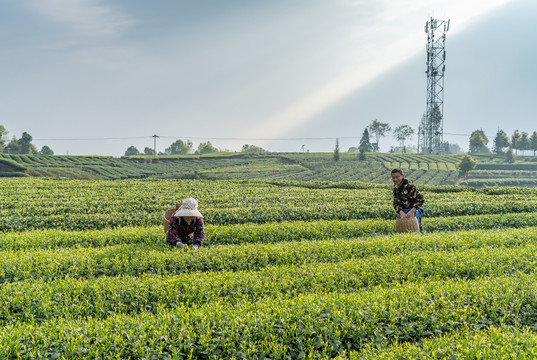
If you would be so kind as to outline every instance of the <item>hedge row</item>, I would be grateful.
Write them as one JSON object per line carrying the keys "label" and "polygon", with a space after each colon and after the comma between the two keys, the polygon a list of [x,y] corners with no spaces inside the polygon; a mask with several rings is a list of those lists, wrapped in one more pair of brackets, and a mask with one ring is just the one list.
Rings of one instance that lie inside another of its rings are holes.
{"label": "hedge row", "polygon": [[[334,292],[345,293],[362,292],[377,286],[388,287],[407,282],[419,282],[448,279],[477,279],[524,273],[535,274],[535,254],[537,245],[533,244],[509,249],[488,247],[454,252],[409,252],[389,257],[373,256],[363,259],[354,259],[332,263],[316,263],[268,267],[257,271],[228,271],[185,274],[177,276],[161,276],[167,273],[173,273],[173,269],[156,266],[146,271],[157,275],[150,276],[139,274],[140,268],[122,268],[117,264],[113,264],[121,271],[116,278],[102,277],[98,279],[74,279],[79,275],[75,270],[63,279],[54,281],[55,275],[43,272],[45,282],[20,281],[3,285],[0,289],[0,325],[4,326],[13,322],[42,322],[59,316],[68,318],[83,317],[105,318],[115,313],[128,314],[146,311],[157,312],[160,307],[175,308],[180,305],[191,308],[219,300],[231,304],[246,300],[256,302],[268,296],[291,299],[301,294],[314,293],[318,294]],[[38,268],[24,274],[39,278]]]}
{"label": "hedge row", "polygon": [[258,270],[271,265],[282,265],[329,262],[336,262],[369,257],[373,255],[388,256],[415,251],[452,251],[476,249],[486,247],[505,249],[509,247],[526,246],[533,246],[537,237],[537,228],[497,231],[478,231],[431,234],[426,236],[412,235],[398,235],[367,240],[348,240],[293,242],[267,245],[255,244],[250,245],[214,247],[210,249],[201,248],[196,251],[183,251],[176,248],[169,249],[161,245],[157,247],[135,244],[96,248],[68,248],[64,249],[4,251],[0,252],[0,282],[12,282],[29,279],[52,280],[66,277],[85,278],[108,276],[150,274],[176,274],[201,271],[219,271]]}
{"label": "hedge row", "polygon": [[537,320],[537,290],[534,285],[535,276],[516,275],[492,279],[432,281],[423,284],[407,283],[389,288],[379,287],[371,291],[348,294],[337,293],[300,295],[290,299],[268,296],[254,303],[244,299],[234,304],[223,301],[216,301],[190,308],[180,304],[171,309],[159,308],[155,314],[148,312],[132,315],[112,314],[105,319],[93,318],[75,319],[55,318],[40,324],[24,323],[6,325],[0,329],[0,358],[119,358],[198,359],[202,358],[229,359],[274,359],[331,358],[348,351],[360,350],[373,343],[397,343],[422,341],[435,335],[448,334],[466,329],[473,330],[497,326],[533,326]]}
{"label": "hedge row", "polygon": [[[393,234],[395,231],[394,220],[371,219],[342,221],[338,220],[326,221],[296,221],[275,223],[228,225],[206,225],[206,246],[254,243],[270,243],[305,240],[325,240],[339,238],[356,238],[366,236]],[[59,247],[97,247],[121,244],[141,244],[154,245],[164,243],[164,232],[162,226],[150,226],[148,227],[136,227],[106,228],[102,230],[93,230],[79,231],[50,229],[19,232],[9,232],[0,234],[0,250],[37,249],[49,249]],[[423,218],[423,225],[426,232],[454,231],[486,229],[519,228],[537,226],[537,213],[521,213],[519,214],[481,215],[431,218]]]}
{"label": "hedge row", "polygon": [[535,326],[518,328],[511,326],[492,326],[484,330],[475,330],[465,329],[459,332],[429,339],[425,339],[418,344],[406,343],[384,346],[380,344],[368,344],[359,352],[345,353],[336,358],[336,360],[381,360],[404,359],[454,359],[509,360],[532,359],[537,358],[537,336]]}

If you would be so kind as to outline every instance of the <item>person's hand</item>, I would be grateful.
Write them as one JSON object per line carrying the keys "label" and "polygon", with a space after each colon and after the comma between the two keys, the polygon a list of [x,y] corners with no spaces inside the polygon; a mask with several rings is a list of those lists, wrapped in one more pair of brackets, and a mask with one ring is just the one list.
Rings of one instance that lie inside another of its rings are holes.
{"label": "person's hand", "polygon": [[176,244],[176,248],[177,247],[181,249],[185,248],[184,247],[184,244],[180,242],[177,242]]}

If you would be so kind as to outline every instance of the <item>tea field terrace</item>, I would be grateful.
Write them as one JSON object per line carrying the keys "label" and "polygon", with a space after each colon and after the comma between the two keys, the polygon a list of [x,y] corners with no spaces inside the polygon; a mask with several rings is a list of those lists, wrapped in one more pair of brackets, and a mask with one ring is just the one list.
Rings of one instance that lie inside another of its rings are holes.
{"label": "tea field terrace", "polygon": [[[537,248],[537,190],[529,188],[484,188],[479,190],[463,186],[421,186],[426,201],[425,234],[395,234],[390,185],[357,182],[289,181],[136,179],[112,181],[29,178],[9,179],[2,179],[0,250],[1,271],[0,358],[32,358],[243,359],[331,358],[344,359],[443,358],[443,354],[463,358],[517,358],[521,351],[529,356],[537,344],[535,330],[537,303],[535,255]],[[164,242],[161,212],[188,195],[197,198],[206,223],[206,245],[196,251],[169,248]]]}
{"label": "tea field terrace", "polygon": [[334,161],[332,153],[288,153],[257,155],[234,153],[217,153],[217,154],[174,156],[142,157],[130,157],[118,158],[93,156],[31,155],[0,154],[0,161],[10,166],[11,171],[3,171],[2,176],[23,176],[83,179],[104,179],[109,180],[135,178],[219,179],[252,179],[308,181],[312,180],[335,181],[360,181],[376,183],[389,183],[390,178],[389,174],[392,168],[403,168],[408,177],[419,184],[451,185],[456,182],[458,173],[455,166],[461,157],[454,155],[399,154],[367,153],[366,160],[360,161],[357,153],[341,153],[339,161]]}

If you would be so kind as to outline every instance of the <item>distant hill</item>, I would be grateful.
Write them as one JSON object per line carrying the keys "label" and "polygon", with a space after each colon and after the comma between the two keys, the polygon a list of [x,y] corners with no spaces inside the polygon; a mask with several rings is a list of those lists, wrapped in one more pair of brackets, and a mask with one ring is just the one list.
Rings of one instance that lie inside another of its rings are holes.
{"label": "distant hill", "polygon": [[26,167],[22,165],[18,162],[14,161],[10,158],[0,157],[0,177],[8,177],[29,176],[24,173]]}
{"label": "distant hill", "polygon": [[15,170],[12,174],[16,176],[57,177],[83,179],[97,179],[112,180],[134,178],[220,179],[249,179],[307,181],[359,181],[375,183],[391,183],[390,172],[392,168],[403,168],[407,177],[417,184],[450,185],[458,183],[476,187],[489,186],[537,186],[537,162],[536,158],[526,157],[512,164],[506,163],[503,158],[490,158],[490,155],[475,155],[478,165],[465,180],[459,179],[456,164],[462,155],[402,154],[366,153],[366,160],[360,161],[357,153],[340,153],[340,161],[334,161],[332,153],[275,153],[260,155],[254,155],[239,153],[217,153],[203,155],[166,156],[150,157],[143,156],[118,158],[97,156],[27,155],[0,154],[0,160],[9,165]]}

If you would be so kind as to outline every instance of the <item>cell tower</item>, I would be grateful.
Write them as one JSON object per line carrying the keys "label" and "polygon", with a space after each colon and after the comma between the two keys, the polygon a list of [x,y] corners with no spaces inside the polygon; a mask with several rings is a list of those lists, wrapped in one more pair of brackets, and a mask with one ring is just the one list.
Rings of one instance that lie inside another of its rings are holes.
{"label": "cell tower", "polygon": [[443,109],[445,60],[446,59],[445,42],[446,34],[449,29],[449,18],[447,21],[434,19],[432,18],[426,22],[425,29],[427,36],[427,44],[426,48],[427,58],[426,68],[427,80],[427,97],[426,110],[421,120],[418,132],[418,151],[425,153],[440,153],[444,152],[443,129]]}

